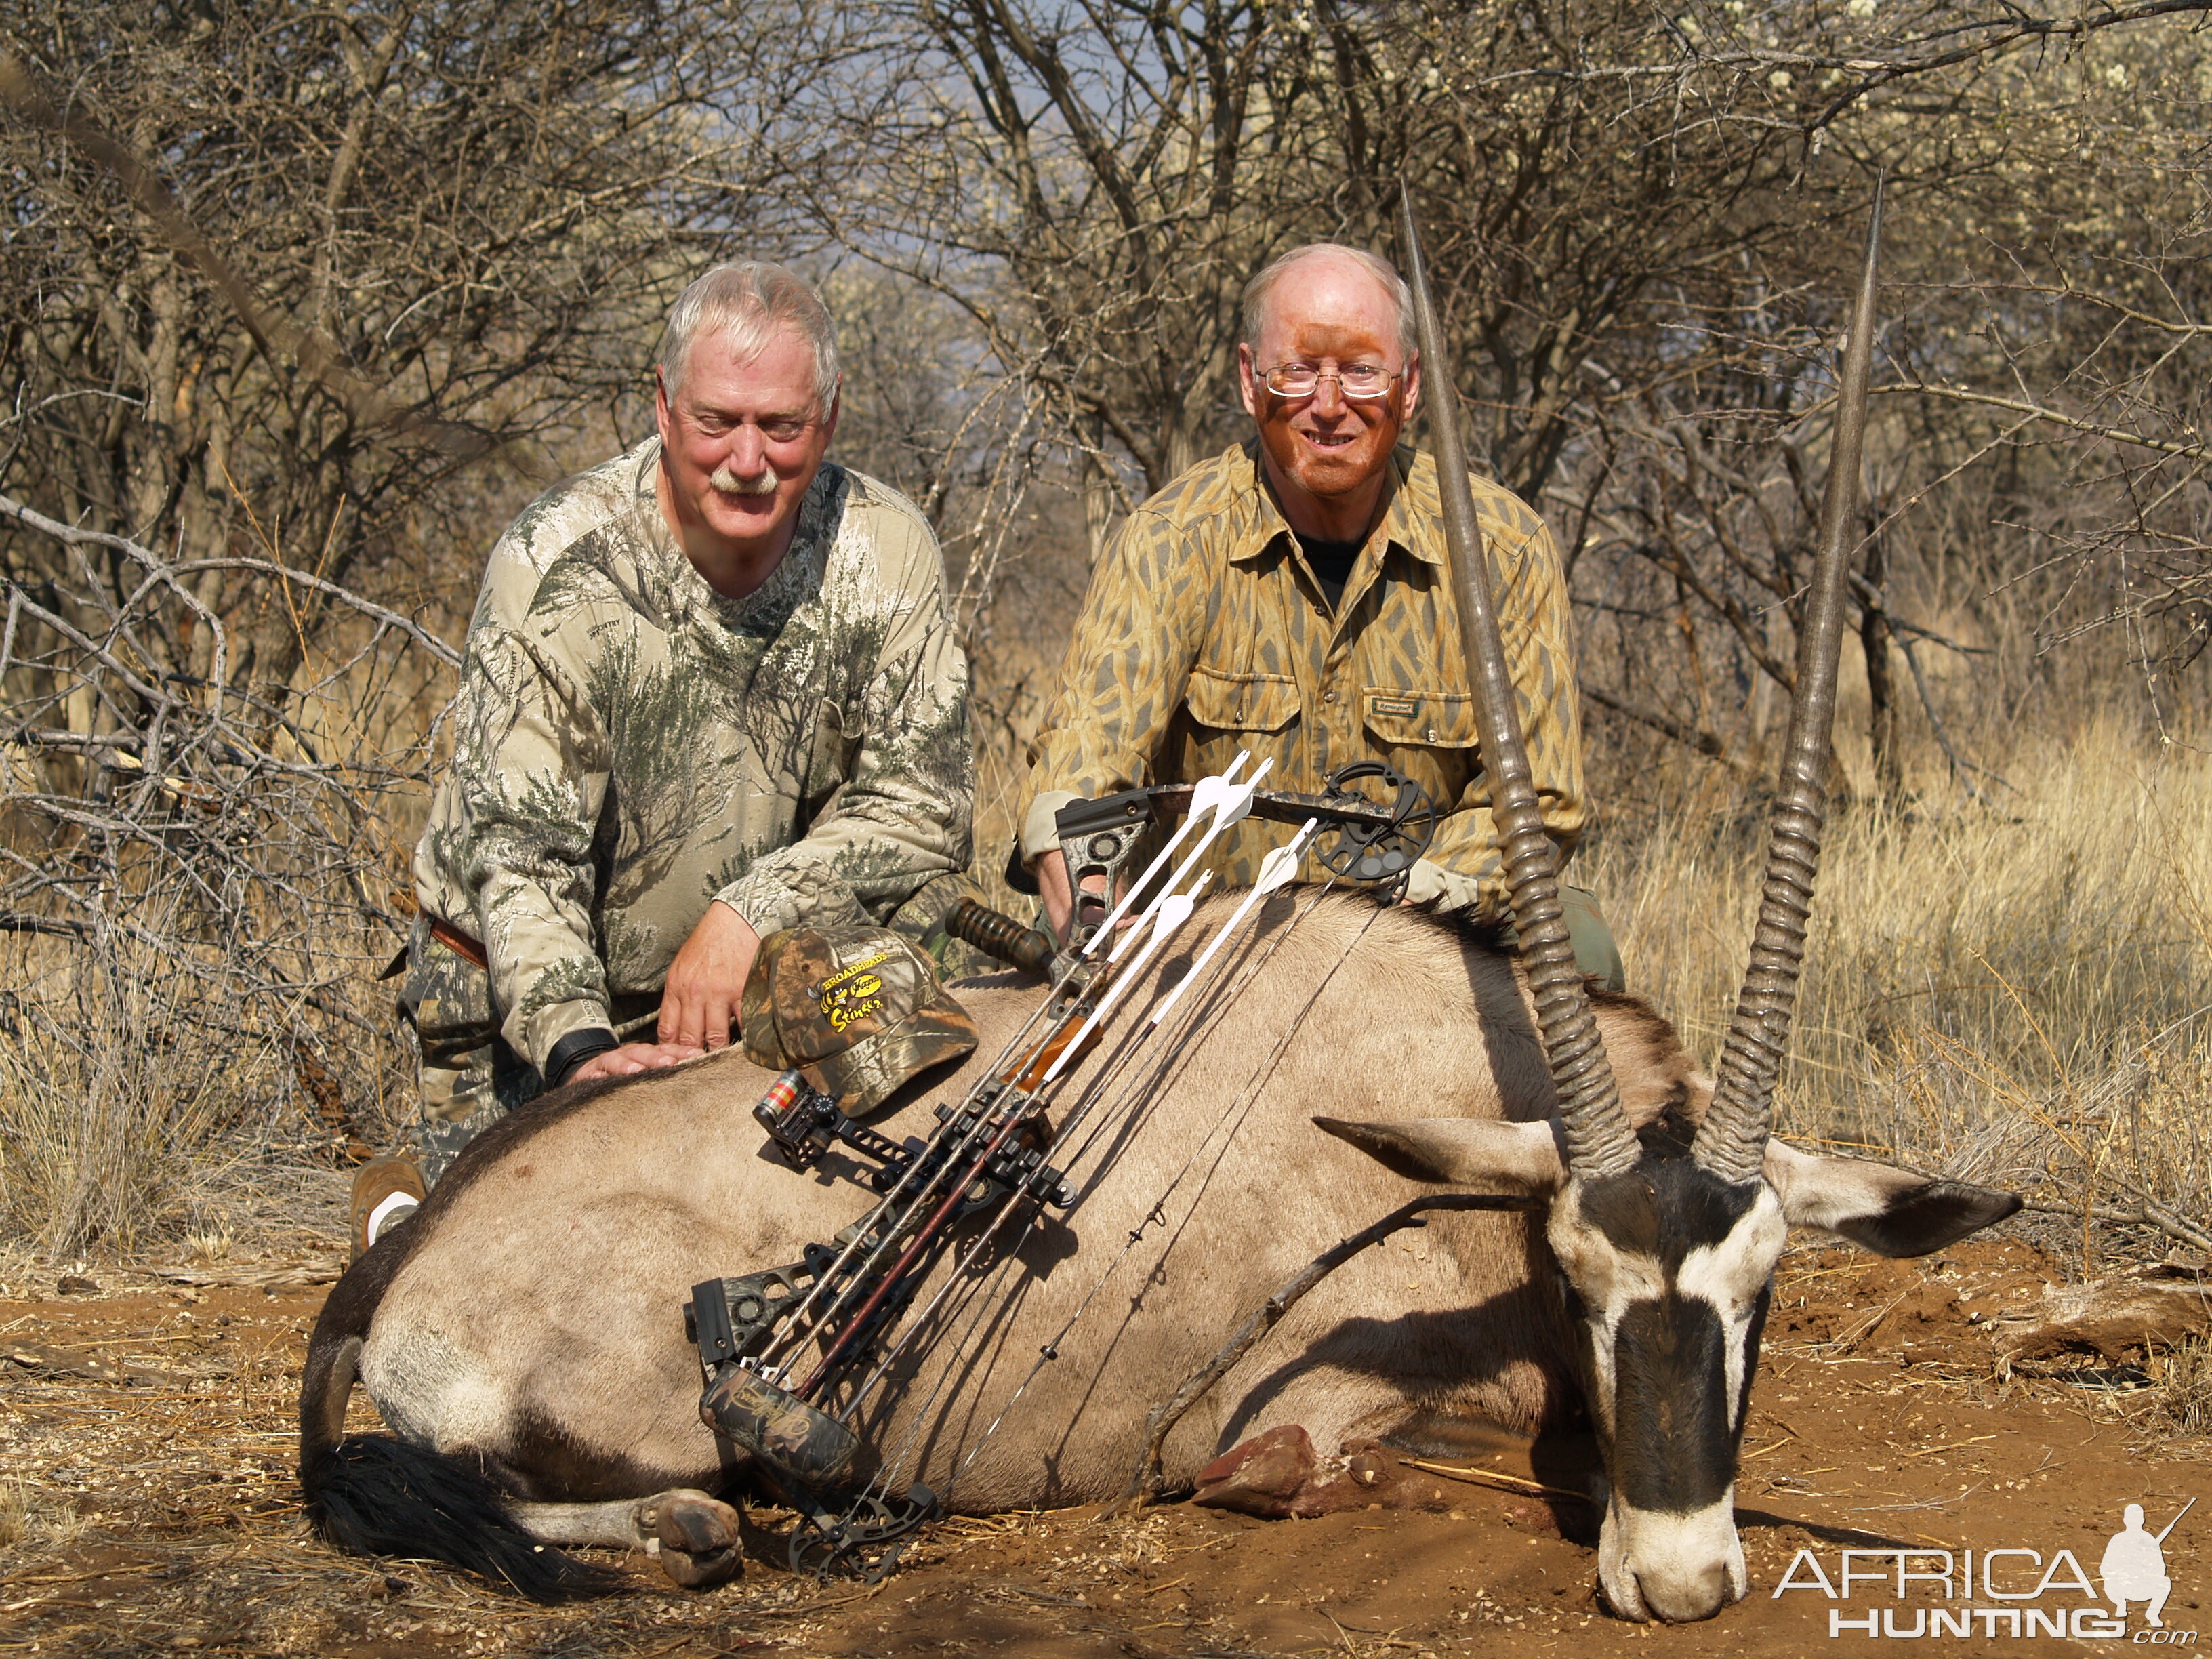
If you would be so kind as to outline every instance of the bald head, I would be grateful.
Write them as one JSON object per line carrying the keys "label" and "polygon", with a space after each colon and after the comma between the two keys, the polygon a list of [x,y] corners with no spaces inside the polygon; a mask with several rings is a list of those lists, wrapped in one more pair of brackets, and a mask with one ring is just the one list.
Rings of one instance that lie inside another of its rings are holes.
{"label": "bald head", "polygon": [[[1289,526],[1299,535],[1334,541],[1362,541],[1374,524],[1395,445],[1418,404],[1421,370],[1411,337],[1411,297],[1391,266],[1370,253],[1331,243],[1294,249],[1255,275],[1243,294],[1247,338],[1238,349],[1239,390],[1243,407],[1255,420],[1266,475]],[[1345,375],[1352,372],[1360,396],[1346,397]],[[1285,374],[1297,392],[1278,388],[1278,374]]]}
{"label": "bald head", "polygon": [[1268,324],[1279,308],[1303,312],[1316,307],[1330,310],[1365,309],[1379,303],[1387,313],[1402,361],[1410,361],[1416,355],[1417,345],[1411,292],[1389,261],[1366,251],[1336,243],[1314,243],[1294,248],[1271,261],[1249,281],[1241,297],[1243,343],[1257,352]]}

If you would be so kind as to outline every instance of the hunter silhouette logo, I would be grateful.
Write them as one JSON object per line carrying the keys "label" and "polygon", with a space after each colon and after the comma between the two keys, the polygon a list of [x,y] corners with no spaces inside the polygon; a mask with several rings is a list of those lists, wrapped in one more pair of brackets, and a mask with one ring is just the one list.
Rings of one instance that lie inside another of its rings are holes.
{"label": "hunter silhouette logo", "polygon": [[2106,1599],[2112,1603],[2117,1617],[2125,1620],[2130,1602],[2145,1601],[2144,1620],[2152,1629],[2164,1629],[2161,1613],[2172,1586],[2165,1567],[2162,1544],[2196,1501],[2193,1498],[2165,1528],[2154,1535],[2145,1530],[2142,1505],[2130,1503],[2124,1510],[2124,1529],[2111,1539],[2100,1559],[2100,1572]]}
{"label": "hunter silhouette logo", "polygon": [[[1790,1591],[1815,1591],[1834,1604],[1828,1610],[1828,1635],[1899,1638],[1976,1635],[1985,1641],[2044,1636],[2092,1639],[2128,1638],[2135,1645],[2195,1645],[2197,1632],[2166,1628],[2162,1615],[2172,1588],[2162,1546],[2197,1501],[2193,1498],[2156,1534],[2147,1529],[2142,1504],[2125,1505],[2122,1529],[2112,1536],[2096,1565],[2103,1595],[2071,1549],[2060,1548],[2048,1557],[2037,1548],[1846,1548],[1838,1553],[1832,1572],[1813,1549],[1800,1549],[1771,1593],[1778,1600]],[[2141,1607],[2143,1624],[2130,1635],[2127,1623],[2130,1607]]]}

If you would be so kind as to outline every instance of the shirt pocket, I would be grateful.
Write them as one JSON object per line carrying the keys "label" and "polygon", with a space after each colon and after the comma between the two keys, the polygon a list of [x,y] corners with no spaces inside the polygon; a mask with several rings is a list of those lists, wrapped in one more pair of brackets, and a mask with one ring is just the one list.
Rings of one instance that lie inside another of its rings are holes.
{"label": "shirt pocket", "polygon": [[1286,727],[1300,713],[1297,682],[1286,676],[1229,672],[1199,665],[1191,669],[1184,701],[1195,724],[1212,728],[1273,732]]}
{"label": "shirt pocket", "polygon": [[1479,744],[1472,697],[1468,693],[1370,687],[1363,692],[1364,718],[1367,729],[1377,740],[1391,747],[1474,750]]}
{"label": "shirt pocket", "polygon": [[811,823],[829,811],[840,790],[852,775],[865,733],[859,723],[836,701],[823,700],[817,708],[811,745],[806,758],[806,776],[802,780],[800,809],[803,823]]}

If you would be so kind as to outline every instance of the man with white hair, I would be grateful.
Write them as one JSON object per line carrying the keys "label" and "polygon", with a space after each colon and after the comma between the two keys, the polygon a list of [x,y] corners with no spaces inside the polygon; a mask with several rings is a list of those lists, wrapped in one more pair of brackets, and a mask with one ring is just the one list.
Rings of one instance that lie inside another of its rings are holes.
{"label": "man with white hair", "polygon": [[744,260],[708,271],[677,301],[656,359],[655,436],[539,496],[494,547],[470,630],[450,769],[438,787],[414,863],[419,908],[402,1000],[421,1043],[422,1157],[379,1159],[359,1173],[353,1204],[356,1249],[409,1211],[468,1139],[513,1107],[562,1083],[665,1067],[727,1042],[762,938],[794,926],[884,922],[916,937],[931,930],[969,856],[973,787],[966,665],[946,614],[941,556],[927,520],[884,484],[823,459],[838,422],[840,384],[831,319],[811,288],[780,265]]}
{"label": "man with white hair", "polygon": [[[1191,469],[1139,507],[1120,529],[1093,574],[1055,702],[1035,741],[1019,850],[1037,880],[1052,927],[1064,935],[1073,906],[1054,817],[1073,799],[1219,774],[1240,750],[1274,763],[1265,787],[1317,793],[1331,772],[1352,762],[1380,761],[1428,791],[1443,814],[1427,854],[1408,874],[1407,901],[1462,909],[1486,925],[1506,922],[1505,890],[1449,577],[1433,458],[1397,447],[1422,390],[1409,290],[1388,262],[1364,250],[1322,243],[1291,250],[1261,270],[1244,289],[1240,398],[1258,427],[1255,437]],[[1565,856],[1587,824],[1566,588],[1549,532],[1533,511],[1494,482],[1471,480],[1498,612],[1546,826]],[[1214,842],[1209,861],[1228,882],[1247,885],[1291,828],[1249,817]],[[1562,895],[1583,968],[1618,987],[1620,960],[1591,896],[1570,888]]]}

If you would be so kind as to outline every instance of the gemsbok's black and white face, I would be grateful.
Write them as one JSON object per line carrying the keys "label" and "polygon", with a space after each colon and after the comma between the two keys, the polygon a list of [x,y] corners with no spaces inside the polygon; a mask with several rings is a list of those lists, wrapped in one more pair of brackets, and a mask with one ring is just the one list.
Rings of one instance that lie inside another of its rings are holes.
{"label": "gemsbok's black and white face", "polygon": [[1631,1170],[1601,1181],[1568,1182],[1553,1200],[1546,1225],[1577,1343],[1577,1360],[1609,1481],[1601,1540],[1600,1580],[1609,1604],[1624,1617],[1682,1621],[1705,1618],[1745,1595],[1749,1585],[1733,1518],[1733,1481],[1773,1273],[1789,1231],[1779,1197],[1769,1183],[1732,1184],[1710,1174],[1657,1136],[1644,1136],[1645,1157]]}
{"label": "gemsbok's black and white face", "polygon": [[1770,1139],[1753,1178],[1731,1181],[1698,1159],[1688,1122],[1670,1112],[1637,1133],[1635,1160],[1617,1172],[1584,1176],[1570,1169],[1557,1121],[1518,1124],[1451,1120],[1392,1123],[1318,1122],[1405,1176],[1526,1199],[1539,1209],[1577,1346],[1575,1360],[1607,1476],[1598,1563],[1601,1589],[1620,1617],[1680,1623],[1708,1618],[1746,1595],[1749,1584],[1733,1512],[1733,1485],[1775,1268],[1793,1224],[1824,1229],[1887,1256],[1924,1255],[2015,1212],[2017,1194],[1935,1179],[1869,1161],[1811,1157]]}

